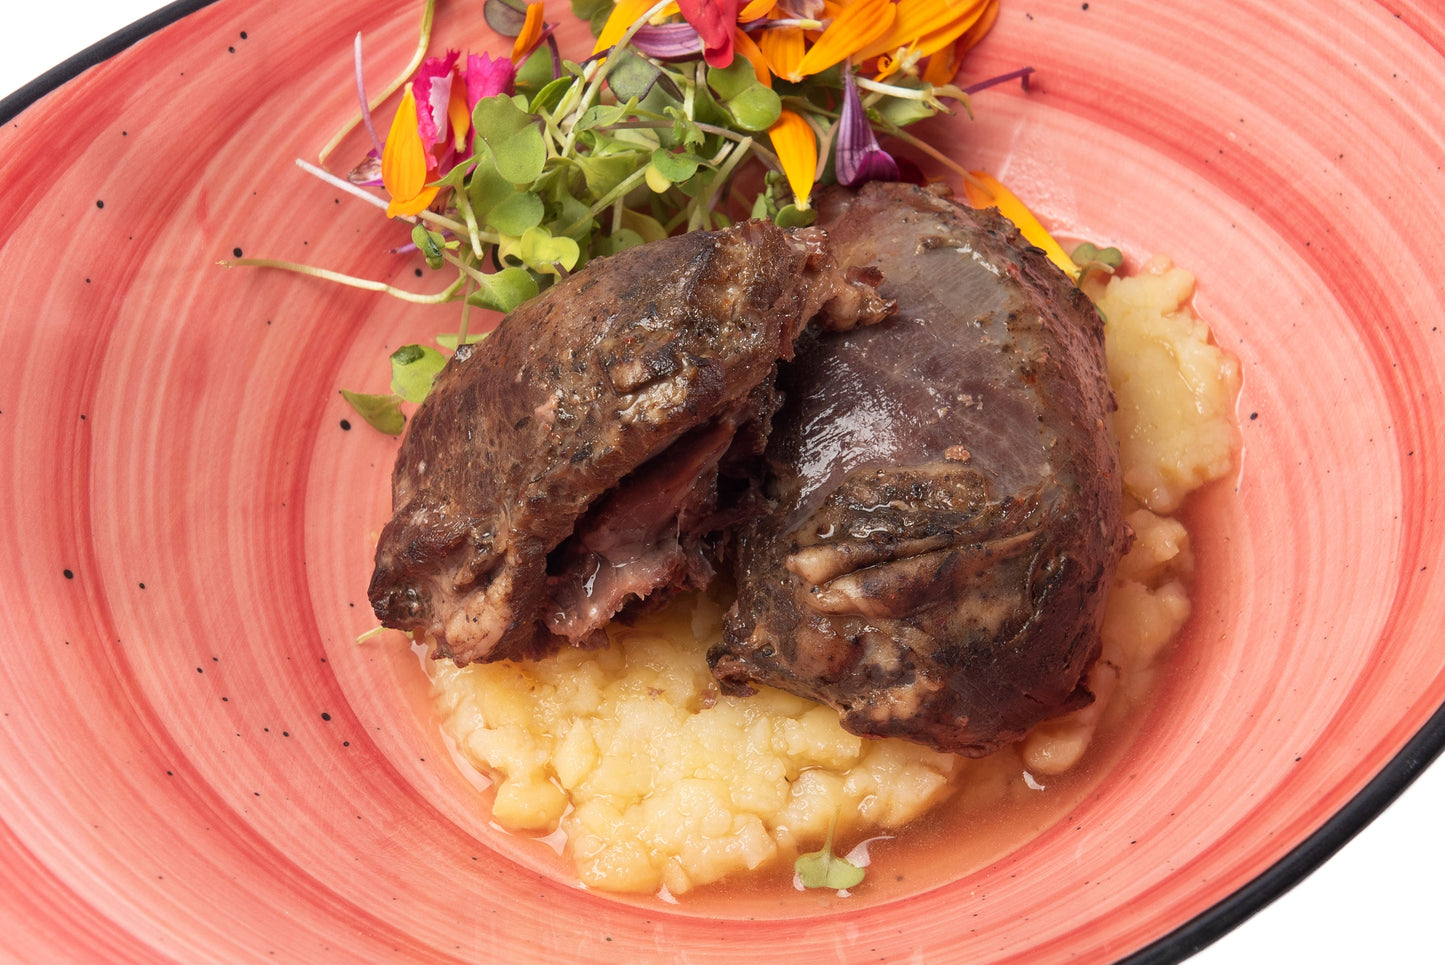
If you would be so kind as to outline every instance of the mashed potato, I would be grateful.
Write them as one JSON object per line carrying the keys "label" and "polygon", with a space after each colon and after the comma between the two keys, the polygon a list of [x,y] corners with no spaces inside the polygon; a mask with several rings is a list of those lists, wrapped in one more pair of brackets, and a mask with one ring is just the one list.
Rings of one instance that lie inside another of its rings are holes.
{"label": "mashed potato", "polygon": [[[633,627],[612,627],[605,651],[570,650],[534,663],[431,664],[438,708],[461,753],[495,781],[494,819],[505,827],[543,834],[561,829],[581,882],[610,891],[680,893],[733,874],[776,864],[820,845],[834,821],[851,838],[904,826],[952,793],[1003,794],[988,768],[900,740],[863,740],[844,731],[832,709],[771,689],[743,699],[721,695],[705,663],[706,649],[721,633],[721,607],[707,596],[694,596]],[[1120,565],[1103,626],[1103,655],[1089,678],[1098,700],[1081,711],[1041,724],[1018,746],[1001,751],[1021,780],[1061,773],[1078,764],[1111,697],[1131,691],[1188,618],[1191,556],[1186,528],[1171,516],[1191,490],[1230,471],[1238,445],[1232,410],[1239,385],[1239,365],[1209,341],[1207,327],[1188,309],[1194,279],[1157,258],[1140,273],[1089,287],[1105,318],[1110,375],[1119,403],[1116,424],[1124,467],[1125,509],[1135,540]],[[974,774],[989,787],[966,786]]]}

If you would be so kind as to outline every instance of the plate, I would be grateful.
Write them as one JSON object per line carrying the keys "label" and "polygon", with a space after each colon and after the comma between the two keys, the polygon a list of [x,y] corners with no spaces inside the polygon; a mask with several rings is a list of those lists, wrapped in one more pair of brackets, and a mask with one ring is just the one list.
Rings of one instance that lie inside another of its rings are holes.
{"label": "plate", "polygon": [[[450,309],[420,309],[279,274],[216,268],[238,249],[426,288],[384,221],[294,168],[352,111],[350,41],[364,32],[369,74],[386,77],[409,59],[417,15],[412,3],[247,4],[222,0],[156,30],[24,110],[0,132],[0,446],[7,469],[0,496],[12,566],[0,592],[9,623],[0,693],[0,856],[11,873],[0,889],[8,946],[15,958],[393,960],[736,960],[759,953],[784,960],[1095,961],[1178,958],[1284,888],[1367,820],[1444,741],[1445,658],[1435,640],[1441,615],[1441,287],[1430,255],[1445,114],[1431,96],[1445,82],[1442,25],[1422,7],[1351,6],[1320,17],[1312,4],[1229,2],[1201,24],[1195,6],[1134,2],[1006,4],[998,27],[967,65],[972,78],[1033,63],[1038,84],[978,95],[975,120],[939,132],[965,164],[993,169],[1059,229],[1142,254],[1165,251],[1202,278],[1196,306],[1245,366],[1243,472],[1208,495],[1199,606],[1159,702],[1127,753],[1069,815],[1007,853],[917,893],[740,916],[718,906],[625,901],[576,889],[530,843],[498,834],[422,711],[424,684],[409,652],[363,643],[371,533],[385,517],[392,441],[357,427],[334,388],[384,384],[388,349],[451,326]],[[477,5],[443,4],[436,46],[489,47]]]}

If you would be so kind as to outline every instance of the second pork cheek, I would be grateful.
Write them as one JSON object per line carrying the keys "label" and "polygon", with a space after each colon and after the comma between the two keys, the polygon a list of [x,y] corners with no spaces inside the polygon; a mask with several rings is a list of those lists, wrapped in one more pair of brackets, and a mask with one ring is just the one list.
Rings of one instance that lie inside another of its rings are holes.
{"label": "second pork cheek", "polygon": [[879,293],[898,301],[897,315],[876,328],[806,339],[780,383],[787,401],[773,422],[768,451],[773,511],[743,532],[737,568],[739,600],[710,659],[726,690],[767,684],[830,703],[856,734],[905,737],[944,750],[979,755],[1017,738],[1035,723],[1089,702],[1082,678],[1097,654],[1104,595],[1127,537],[1121,521],[1116,449],[1106,427],[1112,401],[1104,368],[1101,322],[1087,299],[1004,219],[963,209],[934,191],[876,183],[857,193],[834,191],[820,202],[820,219],[844,264],[877,264],[885,277]]}

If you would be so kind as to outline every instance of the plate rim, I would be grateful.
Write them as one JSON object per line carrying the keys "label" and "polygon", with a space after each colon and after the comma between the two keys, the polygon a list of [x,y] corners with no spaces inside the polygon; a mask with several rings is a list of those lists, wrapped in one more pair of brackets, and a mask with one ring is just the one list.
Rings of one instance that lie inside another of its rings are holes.
{"label": "plate rim", "polygon": [[[1313,873],[1386,810],[1445,750],[1445,703],[1441,704],[1410,738],[1363,787],[1317,829],[1254,878],[1202,912],[1147,945],[1119,960],[1117,965],[1172,965],[1198,953],[1261,911]],[[106,36],[0,99],[0,125],[6,125],[54,91],[155,33],[211,5],[219,0],[175,0]]]}

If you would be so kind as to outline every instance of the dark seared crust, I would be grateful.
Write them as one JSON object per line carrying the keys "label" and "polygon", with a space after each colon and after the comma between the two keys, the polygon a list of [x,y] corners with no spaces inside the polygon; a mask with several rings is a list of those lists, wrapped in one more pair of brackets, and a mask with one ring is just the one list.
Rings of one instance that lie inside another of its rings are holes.
{"label": "dark seared crust", "polygon": [[741,694],[762,683],[824,701],[838,709],[845,727],[864,736],[897,736],[976,757],[1020,737],[1035,723],[1091,701],[1082,679],[1099,652],[1099,627],[1108,586],[1127,539],[1121,516],[1116,447],[1106,426],[1114,404],[1105,373],[1101,320],[1085,296],[995,212],[971,212],[933,190],[872,183],[859,192],[830,191],[820,201],[820,218],[841,263],[877,265],[885,279],[878,291],[898,304],[897,315],[872,328],[802,340],[781,384],[788,400],[775,417],[768,450],[774,511],[742,531],[738,553],[738,601],[709,660],[726,691]]}
{"label": "dark seared crust", "polygon": [[[543,624],[548,597],[548,559],[595,500],[689,432],[716,420],[738,425],[766,419],[777,399],[766,387],[806,321],[831,301],[842,304],[859,295],[828,259],[825,236],[815,231],[791,233],[753,221],[725,231],[690,233],[596,261],[511,314],[486,341],[457,351],[411,422],[393,473],[393,518],[381,533],[369,596],[383,625],[430,635],[439,654],[465,662],[542,655],[561,643]],[[870,288],[860,296],[881,317],[881,303]],[[754,426],[742,434],[757,440],[762,430]]]}

